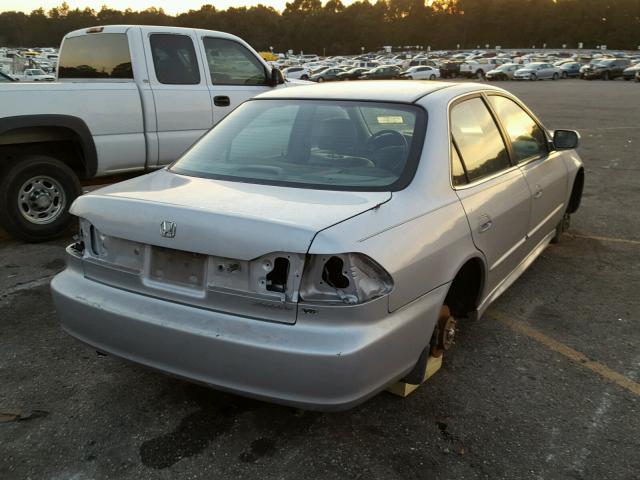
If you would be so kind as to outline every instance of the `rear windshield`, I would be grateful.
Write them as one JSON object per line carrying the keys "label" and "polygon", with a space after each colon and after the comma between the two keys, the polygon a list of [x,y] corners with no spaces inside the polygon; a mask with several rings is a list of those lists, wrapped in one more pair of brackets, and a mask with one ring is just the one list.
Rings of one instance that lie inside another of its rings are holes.
{"label": "rear windshield", "polygon": [[339,190],[397,190],[405,187],[411,179],[416,168],[426,125],[426,113],[422,109],[412,105],[342,101],[298,100],[253,100],[242,105],[222,121],[170,168],[173,172],[187,175],[244,182]]}
{"label": "rear windshield", "polygon": [[64,42],[59,59],[58,78],[78,78],[89,79],[93,78],[106,79],[133,79],[132,63],[126,34],[96,33],[67,38]]}

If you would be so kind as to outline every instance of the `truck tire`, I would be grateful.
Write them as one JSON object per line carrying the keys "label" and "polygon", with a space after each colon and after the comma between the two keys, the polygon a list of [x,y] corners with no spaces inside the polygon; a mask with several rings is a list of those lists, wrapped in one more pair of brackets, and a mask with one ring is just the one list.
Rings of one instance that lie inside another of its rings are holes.
{"label": "truck tire", "polygon": [[52,239],[61,235],[67,231],[73,221],[73,217],[69,213],[69,208],[75,199],[81,192],[80,184],[77,176],[69,167],[57,159],[43,155],[30,155],[18,160],[6,169],[0,179],[0,226],[16,238],[29,242],[40,242]]}

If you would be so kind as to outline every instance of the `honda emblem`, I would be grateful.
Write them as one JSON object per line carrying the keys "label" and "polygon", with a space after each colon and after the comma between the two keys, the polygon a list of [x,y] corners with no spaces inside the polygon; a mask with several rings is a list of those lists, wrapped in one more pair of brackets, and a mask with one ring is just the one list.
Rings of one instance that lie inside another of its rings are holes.
{"label": "honda emblem", "polygon": [[174,238],[176,234],[177,227],[175,222],[165,220],[161,224],[161,236],[167,238]]}

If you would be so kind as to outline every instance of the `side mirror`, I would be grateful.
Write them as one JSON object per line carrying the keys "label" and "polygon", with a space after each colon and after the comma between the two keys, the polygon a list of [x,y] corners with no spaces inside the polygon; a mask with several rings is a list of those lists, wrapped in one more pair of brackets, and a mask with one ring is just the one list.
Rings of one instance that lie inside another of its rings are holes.
{"label": "side mirror", "polygon": [[270,86],[274,87],[285,82],[284,77],[282,73],[278,68],[274,67],[273,67],[271,71],[270,78],[270,83],[269,81]]}
{"label": "side mirror", "polygon": [[553,144],[556,149],[573,149],[577,148],[579,144],[580,136],[578,132],[573,130],[555,130],[553,136]]}

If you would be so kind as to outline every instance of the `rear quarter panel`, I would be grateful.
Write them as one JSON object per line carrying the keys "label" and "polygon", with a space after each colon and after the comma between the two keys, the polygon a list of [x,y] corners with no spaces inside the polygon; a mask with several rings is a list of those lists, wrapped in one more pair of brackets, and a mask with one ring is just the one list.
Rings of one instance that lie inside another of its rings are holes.
{"label": "rear quarter panel", "polygon": [[468,221],[457,196],[450,183],[449,137],[447,112],[449,100],[456,94],[463,94],[474,88],[473,83],[466,87],[452,87],[452,92],[447,88],[424,97],[418,103],[428,111],[428,125],[420,160],[414,179],[408,187],[401,191],[393,192],[391,200],[374,209],[318,233],[311,246],[310,253],[324,254],[350,252],[360,252],[370,256],[389,272],[394,280],[394,289],[390,295],[389,306],[390,311],[395,310],[436,288],[451,282],[463,264],[473,256],[485,260],[472,242]]}

